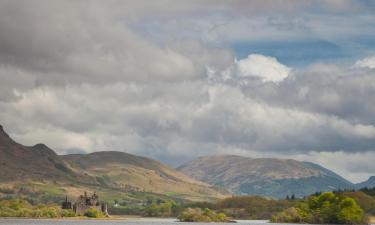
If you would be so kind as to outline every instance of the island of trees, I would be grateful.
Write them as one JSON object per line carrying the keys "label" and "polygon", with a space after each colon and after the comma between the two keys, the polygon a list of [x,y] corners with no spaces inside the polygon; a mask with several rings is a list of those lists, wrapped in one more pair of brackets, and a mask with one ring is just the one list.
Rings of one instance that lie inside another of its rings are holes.
{"label": "island of trees", "polygon": [[186,209],[182,211],[180,215],[178,217],[179,221],[184,222],[231,222],[231,220],[223,213],[217,213],[207,208],[203,209],[203,210],[199,208],[186,208]]}

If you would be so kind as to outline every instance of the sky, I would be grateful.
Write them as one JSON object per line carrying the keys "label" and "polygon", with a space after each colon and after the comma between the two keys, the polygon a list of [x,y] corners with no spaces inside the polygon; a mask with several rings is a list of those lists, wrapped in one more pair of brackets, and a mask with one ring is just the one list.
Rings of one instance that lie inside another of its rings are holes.
{"label": "sky", "polygon": [[0,0],[0,123],[15,140],[25,145],[44,143],[60,154],[81,153],[100,151],[122,151],[154,158],[174,167],[199,156],[217,154],[235,154],[253,157],[275,157],[311,161],[331,169],[353,182],[360,182],[375,174],[375,54],[375,1],[333,0],[188,0],[131,1],[45,0]]}

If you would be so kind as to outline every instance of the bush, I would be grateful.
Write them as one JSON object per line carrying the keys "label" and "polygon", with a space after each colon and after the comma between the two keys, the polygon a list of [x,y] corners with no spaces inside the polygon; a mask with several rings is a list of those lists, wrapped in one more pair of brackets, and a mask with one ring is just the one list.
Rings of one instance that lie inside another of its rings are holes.
{"label": "bush", "polygon": [[41,210],[42,217],[47,218],[55,218],[60,217],[58,210],[56,207],[46,207]]}
{"label": "bush", "polygon": [[4,200],[0,201],[0,217],[22,217],[45,218],[50,218],[67,217],[71,217],[76,215],[72,210],[63,210],[57,205],[43,205],[45,204],[31,205],[28,201],[21,199],[11,199],[9,200]]}
{"label": "bush", "polygon": [[76,215],[74,211],[70,209],[65,209],[61,210],[61,216],[64,217],[75,217]]}
{"label": "bush", "polygon": [[293,223],[301,223],[303,222],[303,218],[295,207],[292,207],[276,214],[271,217],[271,222],[278,223],[276,222]]}
{"label": "bush", "polygon": [[96,208],[91,208],[87,210],[86,210],[84,214],[84,216],[92,218],[98,218],[103,217],[103,214],[95,209]]}

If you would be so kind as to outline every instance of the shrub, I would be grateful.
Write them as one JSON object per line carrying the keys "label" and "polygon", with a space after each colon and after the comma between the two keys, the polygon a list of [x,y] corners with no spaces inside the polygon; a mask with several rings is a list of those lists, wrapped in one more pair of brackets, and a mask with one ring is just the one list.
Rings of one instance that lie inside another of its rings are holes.
{"label": "shrub", "polygon": [[28,202],[24,200],[20,199],[12,199],[8,200],[4,200],[0,201],[0,217],[22,217],[45,218],[50,218],[67,217],[71,217],[76,215],[72,210],[61,210],[58,205],[43,205],[45,204],[32,205]]}
{"label": "shrub", "polygon": [[74,211],[70,209],[65,209],[61,210],[61,216],[64,217],[75,217],[76,215]]}
{"label": "shrub", "polygon": [[92,218],[98,218],[103,217],[103,214],[95,209],[96,208],[91,208],[87,210],[86,210],[84,214],[84,216]]}
{"label": "shrub", "polygon": [[60,216],[57,209],[54,207],[46,207],[45,209],[44,207],[41,211],[42,217],[49,218],[55,218]]}
{"label": "shrub", "polygon": [[292,207],[276,214],[271,217],[271,222],[275,222],[275,223],[279,222],[292,223],[299,223],[303,222],[303,217],[300,215],[299,210],[294,207]]}

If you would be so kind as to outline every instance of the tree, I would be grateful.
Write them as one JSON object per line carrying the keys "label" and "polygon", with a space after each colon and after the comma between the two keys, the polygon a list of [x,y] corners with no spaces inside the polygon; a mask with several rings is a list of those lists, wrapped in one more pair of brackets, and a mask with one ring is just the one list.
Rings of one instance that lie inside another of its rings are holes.
{"label": "tree", "polygon": [[347,197],[338,196],[331,192],[328,192],[318,195],[311,196],[308,200],[293,207],[285,210],[272,216],[272,222],[292,222],[305,223],[320,224],[324,223],[331,224],[365,224],[367,221],[363,211],[355,201],[354,199]]}

